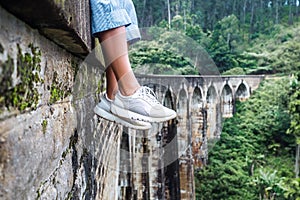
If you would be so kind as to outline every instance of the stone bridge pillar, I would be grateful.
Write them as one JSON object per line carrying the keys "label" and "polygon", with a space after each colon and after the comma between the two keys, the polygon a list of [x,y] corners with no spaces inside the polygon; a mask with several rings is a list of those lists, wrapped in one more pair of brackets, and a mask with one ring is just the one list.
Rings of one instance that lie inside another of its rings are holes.
{"label": "stone bridge pillar", "polygon": [[207,138],[206,136],[207,132],[206,126],[207,116],[207,111],[204,107],[204,102],[202,93],[199,87],[197,85],[192,94],[190,108],[191,106],[191,115],[192,147],[192,152],[194,164],[194,168],[197,169],[201,168],[202,166],[206,164],[205,162],[205,158],[206,158],[204,149],[206,148]]}

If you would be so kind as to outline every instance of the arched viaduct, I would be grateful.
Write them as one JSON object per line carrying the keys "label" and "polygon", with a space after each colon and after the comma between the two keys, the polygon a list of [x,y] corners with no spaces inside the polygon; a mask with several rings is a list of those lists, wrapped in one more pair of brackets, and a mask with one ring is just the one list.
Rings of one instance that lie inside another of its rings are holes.
{"label": "arched viaduct", "polygon": [[[222,119],[232,117],[235,111],[235,103],[238,101],[244,101],[248,99],[254,90],[258,88],[260,83],[264,78],[264,76],[258,75],[232,76],[171,76],[151,75],[147,76],[143,75],[138,77],[140,83],[153,89],[161,103],[177,111],[177,117],[175,120],[158,125],[153,128],[150,132],[157,134],[156,137],[148,137],[148,141],[143,143],[150,148],[147,149],[150,155],[147,160],[149,168],[150,177],[152,177],[152,184],[155,183],[155,189],[150,187],[149,192],[153,198],[166,199],[194,199],[194,170],[200,169],[206,163],[208,152],[208,146],[220,137],[222,127]],[[159,171],[151,172],[151,169],[160,169]],[[164,186],[160,190],[157,185]],[[157,149],[163,149],[159,153]],[[159,191],[165,191],[160,194]]]}

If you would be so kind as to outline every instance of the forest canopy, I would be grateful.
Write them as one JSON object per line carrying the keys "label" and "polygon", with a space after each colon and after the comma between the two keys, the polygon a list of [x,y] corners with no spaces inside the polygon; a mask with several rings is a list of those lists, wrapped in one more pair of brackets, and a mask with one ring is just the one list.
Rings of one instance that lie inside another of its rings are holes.
{"label": "forest canopy", "polygon": [[[134,53],[130,55],[134,68],[143,66],[147,66],[146,72],[156,74],[201,74],[197,68],[192,64],[195,62],[185,55],[180,54],[180,49],[174,52],[166,52],[164,47],[172,42],[168,33],[176,31],[178,35],[182,35],[191,39],[205,49],[214,62],[220,72],[228,75],[233,74],[273,74],[277,73],[290,74],[300,69],[300,51],[299,0],[275,0],[271,1],[259,0],[230,0],[226,1],[182,0],[134,0],[137,12],[140,27],[154,28],[162,28],[161,35],[156,36],[156,40],[148,41],[144,41],[136,47],[140,49],[139,45],[143,45],[143,54],[142,56],[133,49]],[[153,57],[160,58],[154,62],[159,62],[158,66],[152,67]],[[179,66],[175,64],[180,62]]]}

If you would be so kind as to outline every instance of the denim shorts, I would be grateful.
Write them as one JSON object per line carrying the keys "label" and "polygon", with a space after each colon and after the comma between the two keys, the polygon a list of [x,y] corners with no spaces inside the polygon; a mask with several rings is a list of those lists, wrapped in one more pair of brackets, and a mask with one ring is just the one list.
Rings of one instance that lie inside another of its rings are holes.
{"label": "denim shorts", "polygon": [[131,44],[137,41],[141,38],[140,33],[138,26],[137,18],[135,8],[132,0],[90,0],[91,10],[91,15],[92,31],[93,37],[97,33],[122,26],[125,26],[126,28],[127,41]]}

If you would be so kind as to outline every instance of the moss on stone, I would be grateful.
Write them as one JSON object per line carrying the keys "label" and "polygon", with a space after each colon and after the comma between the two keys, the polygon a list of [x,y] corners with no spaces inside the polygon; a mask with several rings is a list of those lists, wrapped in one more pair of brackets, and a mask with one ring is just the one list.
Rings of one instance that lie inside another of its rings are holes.
{"label": "moss on stone", "polygon": [[44,81],[39,77],[39,73],[41,69],[41,52],[38,47],[34,47],[34,44],[29,44],[28,47],[32,52],[23,54],[20,45],[17,45],[18,52],[17,59],[17,75],[18,81],[16,85],[13,85],[12,76],[14,68],[14,62],[12,58],[8,55],[8,60],[4,63],[0,63],[0,67],[2,68],[2,72],[0,76],[0,82],[3,83],[0,88],[1,95],[0,102],[0,113],[5,107],[8,109],[14,108],[20,111],[36,109],[40,96],[37,90],[36,86]]}
{"label": "moss on stone", "polygon": [[63,98],[63,96],[64,92],[57,87],[56,84],[52,84],[50,91],[51,96],[50,97],[50,104],[53,104]]}
{"label": "moss on stone", "polygon": [[74,59],[72,59],[71,62],[71,64],[74,74],[73,80],[75,81],[77,74],[79,70],[79,64],[78,60]]}
{"label": "moss on stone", "polygon": [[97,92],[96,90],[97,94],[100,94],[102,89],[102,80],[99,80],[97,86]]}
{"label": "moss on stone", "polygon": [[40,199],[41,195],[43,191],[42,189],[44,186],[48,181],[49,180],[45,180],[45,181],[41,183],[37,191],[36,192],[37,195],[35,199],[36,200]]}
{"label": "moss on stone", "polygon": [[6,95],[12,87],[12,76],[14,67],[13,66],[13,60],[9,55],[8,58],[4,63],[0,61],[0,66],[1,70],[0,79],[1,86],[0,87],[0,114],[1,112],[1,108],[2,108],[9,104],[9,100],[6,96]]}
{"label": "moss on stone", "polygon": [[40,199],[41,195],[40,189],[39,191],[38,189],[36,193],[37,195],[36,200]]}
{"label": "moss on stone", "polygon": [[71,93],[70,89],[69,89],[61,84],[63,83],[59,81],[57,77],[58,76],[57,72],[54,72],[53,81],[51,85],[50,92],[50,99],[49,103],[52,104],[53,104],[58,101],[63,99],[66,96],[70,95]]}
{"label": "moss on stone", "polygon": [[65,0],[54,0],[55,4],[61,6],[63,8],[64,8],[65,2]]}
{"label": "moss on stone", "polygon": [[46,133],[47,125],[48,125],[48,121],[45,119],[44,119],[41,124],[42,126],[42,130],[44,135]]}

